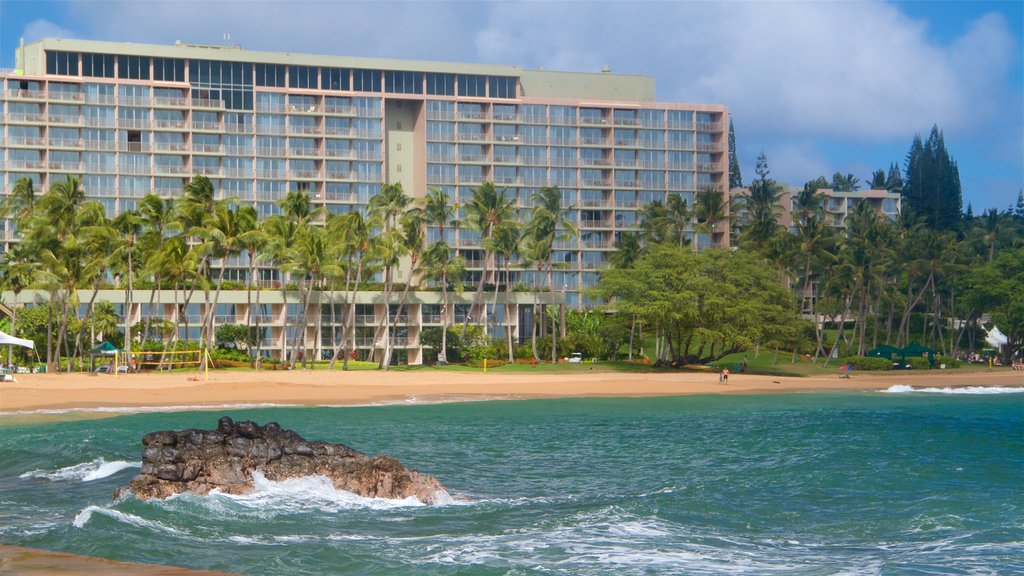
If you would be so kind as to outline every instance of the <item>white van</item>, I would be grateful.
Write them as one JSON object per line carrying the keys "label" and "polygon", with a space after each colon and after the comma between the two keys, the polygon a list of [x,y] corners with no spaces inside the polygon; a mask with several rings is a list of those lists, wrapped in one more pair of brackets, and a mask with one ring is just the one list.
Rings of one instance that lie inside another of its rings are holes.
{"label": "white van", "polygon": [[571,354],[569,359],[568,362],[571,363],[582,363],[582,354],[577,352]]}

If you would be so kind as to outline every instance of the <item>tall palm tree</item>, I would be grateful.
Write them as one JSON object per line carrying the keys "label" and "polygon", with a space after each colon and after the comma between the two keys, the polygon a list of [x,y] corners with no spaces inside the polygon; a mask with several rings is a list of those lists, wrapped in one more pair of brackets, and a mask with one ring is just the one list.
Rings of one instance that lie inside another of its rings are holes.
{"label": "tall palm tree", "polygon": [[219,260],[220,264],[213,301],[206,309],[202,331],[201,339],[208,347],[214,340],[214,321],[228,263],[231,258],[241,253],[244,249],[242,235],[252,230],[255,226],[256,211],[239,209],[227,202],[222,202],[215,205],[211,214],[207,216],[204,222],[205,233],[202,248],[212,259]]}
{"label": "tall palm tree", "polygon": [[[718,222],[729,218],[731,214],[729,204],[724,194],[718,187],[708,186],[698,191],[695,198],[694,213],[696,220],[695,230],[699,233],[706,233],[711,239],[713,247],[715,243],[714,236]],[[694,242],[694,248],[697,249],[698,242]]]}
{"label": "tall palm tree", "polygon": [[142,220],[143,230],[139,239],[144,264],[142,268],[150,273],[145,277],[151,281],[151,289],[147,313],[144,319],[144,334],[140,337],[144,344],[151,336],[151,328],[154,322],[154,311],[155,301],[160,295],[162,279],[159,274],[160,266],[150,266],[149,261],[154,258],[158,258],[166,238],[171,230],[174,217],[174,206],[172,201],[164,199],[155,194],[149,193],[139,203],[139,213]]}
{"label": "tall palm tree", "polygon": [[384,311],[375,333],[375,347],[380,338],[384,337],[384,346],[379,361],[381,368],[385,360],[390,360],[391,335],[390,318],[390,306],[394,279],[392,275],[404,252],[404,246],[399,228],[401,215],[412,205],[412,199],[404,191],[400,183],[382,185],[381,191],[370,199],[368,206],[369,214],[381,228],[382,232],[375,240],[375,251],[381,262],[384,286],[383,298],[384,304]]}
{"label": "tall palm tree", "polygon": [[123,281],[125,288],[125,298],[123,319],[124,325],[124,347],[130,354],[132,342],[132,334],[130,321],[131,317],[133,289],[133,281],[137,271],[137,262],[134,257],[137,250],[138,239],[143,230],[143,219],[139,210],[124,210],[113,220],[113,227],[119,234],[122,240],[118,252],[124,254]]}
{"label": "tall palm tree", "polygon": [[[260,289],[256,283],[257,267],[257,262],[267,242],[267,235],[259,224],[258,214],[252,206],[239,206],[240,232],[238,236],[239,248],[246,254],[248,269],[246,280],[247,302],[245,324],[248,330],[254,330],[256,341],[255,355],[259,355],[262,346],[263,336],[260,328],[261,314],[254,314],[253,289],[256,285],[256,299],[255,308],[259,308]],[[256,359],[250,343],[248,353],[250,360],[250,366],[256,367]]]}
{"label": "tall palm tree", "polygon": [[[38,272],[39,266],[38,260],[26,250],[26,244],[20,243],[15,245],[7,252],[3,254],[3,258],[0,262],[0,287],[5,290],[9,290],[15,295],[11,307],[11,333],[16,337],[18,310],[17,299],[19,294],[33,283]],[[7,362],[12,363],[12,347],[8,346]]]}
{"label": "tall palm tree", "polygon": [[[678,194],[669,194],[665,211],[666,222],[673,240],[679,247],[685,246],[688,241],[685,232],[691,225],[692,213],[687,202]],[[695,237],[693,243],[696,247],[697,242]]]}
{"label": "tall palm tree", "polygon": [[[561,193],[557,187],[542,187],[533,196],[534,205],[528,227],[528,233],[533,242],[537,244],[534,248],[535,254],[543,257],[547,265],[548,283],[551,294],[555,294],[553,268],[554,243],[558,240],[575,237],[577,230],[569,215],[575,206],[562,206]],[[557,315],[552,313],[552,341],[551,358],[553,363],[557,362]]]}
{"label": "tall palm tree", "polygon": [[[512,297],[510,288],[511,284],[510,277],[511,262],[519,255],[522,241],[522,236],[519,224],[513,221],[503,221],[495,228],[491,237],[486,241],[487,249],[499,257],[505,266],[506,294],[505,310],[506,324],[506,333],[509,363],[514,363],[514,352],[512,335],[511,302]],[[495,274],[494,305],[496,309],[501,283],[501,274]]]}
{"label": "tall palm tree", "polygon": [[[330,365],[331,369],[339,355],[343,355],[343,370],[348,370],[348,363],[350,355],[349,335],[353,330],[355,315],[355,296],[362,282],[363,273],[372,260],[371,251],[372,243],[371,238],[372,230],[360,212],[352,212],[342,215],[338,215],[328,220],[327,229],[335,251],[335,258],[343,262],[344,278],[344,294],[342,303],[345,308],[341,330],[341,344],[337,346]],[[354,341],[351,350],[356,348]]]}
{"label": "tall palm tree", "polygon": [[0,207],[0,217],[9,218],[15,222],[18,230],[24,228],[33,210],[36,200],[36,193],[32,179],[26,176],[17,180],[11,190],[10,194],[5,197]]}
{"label": "tall palm tree", "polygon": [[[487,318],[486,303],[482,303],[483,291],[493,253],[488,250],[484,244],[491,236],[495,228],[502,222],[510,219],[514,216],[515,208],[515,198],[506,198],[504,194],[496,188],[492,182],[487,181],[474,189],[469,203],[465,205],[466,217],[466,225],[481,234],[481,245],[484,249],[484,259],[472,306],[473,314],[478,315],[485,329],[487,325]],[[467,315],[462,328],[462,335],[464,336],[469,320]]]}
{"label": "tall palm tree", "polygon": [[428,225],[437,226],[439,233],[439,239],[433,246],[439,246],[443,244],[444,248],[438,247],[433,262],[439,263],[437,267],[442,293],[442,347],[438,355],[438,363],[447,365],[447,332],[449,311],[448,306],[448,283],[447,272],[450,259],[450,251],[446,242],[445,231],[447,225],[455,218],[456,209],[448,202],[450,197],[443,191],[436,188],[431,188],[424,200],[423,209],[425,219]]}
{"label": "tall palm tree", "polygon": [[448,283],[457,293],[461,293],[463,289],[462,279],[465,271],[465,260],[460,256],[453,256],[453,252],[446,242],[440,240],[430,245],[424,256],[423,261],[424,278],[431,281],[439,281],[442,285],[442,299],[441,303],[442,313],[442,348],[438,354],[438,363],[447,363],[447,333],[449,325],[448,304]]}
{"label": "tall palm tree", "polygon": [[[412,208],[401,214],[401,235],[400,239],[403,254],[408,256],[410,260],[408,276],[395,315],[393,325],[397,326],[403,310],[406,305],[410,288],[416,282],[416,275],[420,273],[420,263],[425,247],[425,221],[423,211],[418,208]],[[389,367],[391,358],[391,348],[387,346],[383,366],[386,371]]]}

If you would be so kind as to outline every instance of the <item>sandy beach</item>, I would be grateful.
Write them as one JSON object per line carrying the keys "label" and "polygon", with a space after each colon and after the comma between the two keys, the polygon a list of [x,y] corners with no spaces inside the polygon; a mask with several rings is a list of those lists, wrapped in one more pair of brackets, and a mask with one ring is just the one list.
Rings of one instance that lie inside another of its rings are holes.
{"label": "sandy beach", "polygon": [[463,372],[443,370],[393,371],[213,371],[206,377],[192,373],[153,374],[19,374],[17,383],[0,383],[0,413],[109,408],[159,408],[176,409],[261,404],[316,405],[349,405],[394,402],[424,402],[555,397],[622,397],[706,394],[769,393],[838,390],[880,390],[899,384],[917,387],[977,386],[1024,386],[1024,373],[1008,370],[858,373],[849,378],[835,376],[798,378],[733,373],[728,384],[719,384],[717,372],[629,373],[595,370],[580,364],[578,373],[529,373]]}

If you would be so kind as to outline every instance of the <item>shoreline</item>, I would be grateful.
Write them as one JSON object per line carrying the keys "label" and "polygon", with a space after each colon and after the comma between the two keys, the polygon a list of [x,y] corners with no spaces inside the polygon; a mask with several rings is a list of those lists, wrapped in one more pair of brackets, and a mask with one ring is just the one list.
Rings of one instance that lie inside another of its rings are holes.
{"label": "shoreline", "polygon": [[146,412],[301,406],[357,406],[578,397],[642,397],[705,394],[763,394],[808,392],[884,390],[896,384],[917,387],[1024,387],[1024,373],[1006,370],[857,373],[848,379],[837,376],[787,377],[733,373],[728,384],[719,384],[717,372],[633,373],[591,370],[584,364],[578,372],[501,373],[463,372],[440,370],[395,371],[310,371],[212,372],[207,379],[192,373],[107,375],[86,373],[18,375],[18,383],[0,382],[0,418],[5,420],[29,418],[54,421]]}

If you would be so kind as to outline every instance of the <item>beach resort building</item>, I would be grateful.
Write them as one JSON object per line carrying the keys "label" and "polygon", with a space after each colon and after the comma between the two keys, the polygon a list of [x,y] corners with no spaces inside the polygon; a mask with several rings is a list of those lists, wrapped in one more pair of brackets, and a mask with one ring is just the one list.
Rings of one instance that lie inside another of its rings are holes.
{"label": "beach resort building", "polygon": [[[232,197],[253,206],[263,218],[281,212],[277,204],[289,191],[306,190],[316,205],[334,213],[366,210],[369,199],[386,183],[399,183],[412,197],[423,197],[430,188],[441,189],[454,203],[464,204],[479,184],[493,182],[525,218],[538,188],[556,185],[579,233],[556,244],[554,289],[537,296],[524,289],[499,294],[489,318],[497,335],[509,324],[518,340],[528,339],[536,303],[588,304],[584,291],[596,283],[621,233],[636,230],[643,206],[678,194],[692,207],[695,192],[706,187],[728,188],[727,130],[730,113],[725,105],[657,102],[654,78],[603,71],[590,73],[528,70],[513,66],[394,60],[249,51],[237,46],[160,45],[45,39],[18,48],[15,69],[0,72],[0,182],[6,195],[20,178],[29,177],[40,192],[69,176],[80,177],[87,197],[102,203],[110,217],[132,208],[149,192],[174,199],[193,175],[210,177],[219,197]],[[328,353],[339,337],[330,294],[318,295],[318,323],[289,331],[286,320],[299,314],[298,295],[277,290],[263,292],[259,310],[248,310],[246,291],[226,291],[216,311],[217,323],[234,323],[258,313],[269,329],[265,347],[279,355],[297,337]],[[426,326],[439,326],[442,314],[459,323],[468,316],[469,293],[448,310],[441,309],[439,292],[424,290],[411,294],[398,344],[410,363],[421,361],[420,330]],[[149,292],[136,294],[126,314],[137,319],[149,314],[189,318],[181,338],[196,339],[203,303],[176,310],[168,290],[159,292],[151,310]],[[373,326],[398,301],[384,302],[379,293],[359,293],[354,329],[360,348],[374,349]],[[479,276],[484,256],[478,231],[448,228],[445,239],[467,259],[470,284]],[[729,245],[728,225],[709,234],[688,233],[697,246]],[[507,283],[521,288],[547,284],[525,268],[513,268]],[[264,288],[281,287],[282,271],[261,264],[257,282]],[[228,280],[245,283],[248,264],[242,256],[229,263]],[[9,220],[0,227],[0,241],[7,247],[19,238]],[[122,305],[124,290],[109,290],[101,297]],[[438,239],[439,229],[429,229],[428,242]],[[410,279],[407,268],[396,281]],[[29,290],[18,301],[35,298]]]}

